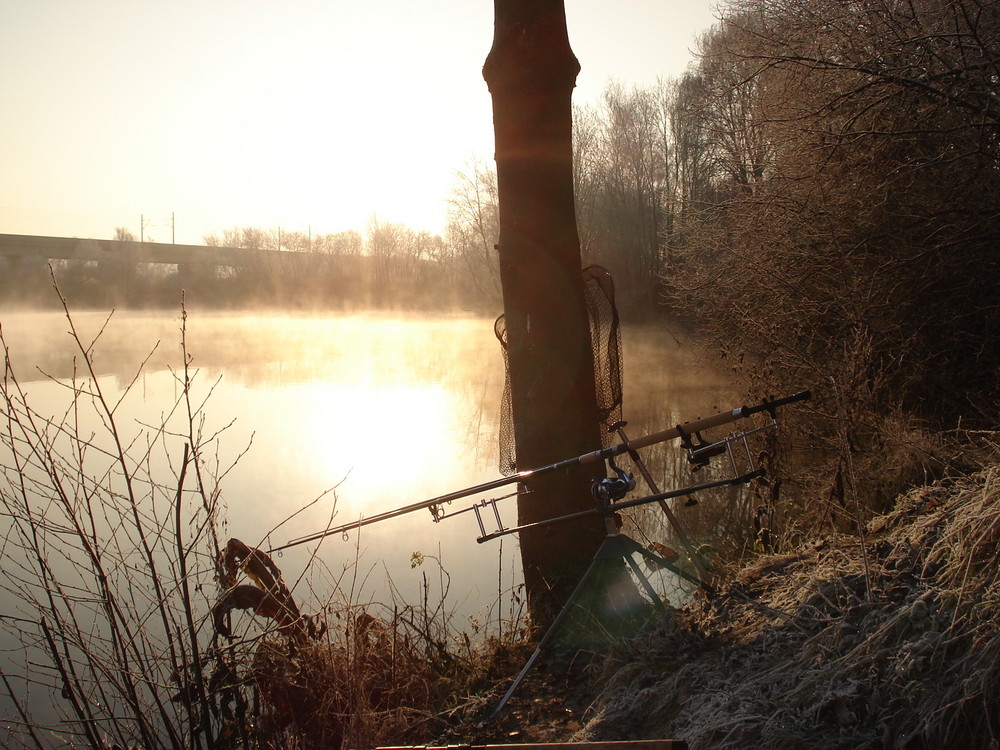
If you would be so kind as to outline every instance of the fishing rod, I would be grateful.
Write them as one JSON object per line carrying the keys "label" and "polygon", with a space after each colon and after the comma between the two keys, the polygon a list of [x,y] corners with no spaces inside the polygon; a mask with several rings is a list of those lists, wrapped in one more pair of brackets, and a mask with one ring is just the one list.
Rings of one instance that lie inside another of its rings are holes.
{"label": "fishing rod", "polygon": [[[608,516],[622,510],[693,494],[716,488],[749,483],[753,480],[764,476],[764,469],[755,468],[736,476],[712,481],[675,490],[668,491],[629,500],[620,500],[607,502],[600,506],[590,508],[561,516],[533,522],[510,528],[501,528],[476,539],[480,543],[503,536],[531,529],[543,527],[594,515]],[[692,555],[692,559],[697,559],[697,555]]]}
{"label": "fishing rod", "polygon": [[[806,390],[788,396],[764,401],[754,406],[743,406],[597,450],[531,469],[520,471],[510,475],[357,520],[288,541],[267,551],[273,553],[321,539],[331,535],[344,534],[352,530],[391,519],[423,509],[429,509],[436,523],[451,514],[441,513],[440,506],[462,498],[489,492],[516,483],[528,483],[538,476],[582,465],[587,465],[614,458],[625,453],[678,438],[682,438],[692,464],[703,465],[712,456],[722,452],[713,444],[709,446],[690,442],[692,435],[767,411],[774,418],[777,409],[786,405],[809,399],[811,394]],[[495,501],[485,501],[474,506],[478,517],[480,505],[492,504],[496,512]]]}

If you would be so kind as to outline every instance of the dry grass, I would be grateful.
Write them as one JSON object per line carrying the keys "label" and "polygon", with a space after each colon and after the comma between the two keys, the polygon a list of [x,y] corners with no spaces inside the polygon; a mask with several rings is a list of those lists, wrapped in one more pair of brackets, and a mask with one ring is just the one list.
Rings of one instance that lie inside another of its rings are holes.
{"label": "dry grass", "polygon": [[[475,640],[456,628],[455,618],[439,603],[359,606],[330,598],[316,617],[300,616],[276,568],[265,554],[255,549],[252,554],[266,559],[277,586],[263,586],[251,575],[255,585],[239,584],[237,578],[219,601],[229,618],[233,609],[245,609],[258,616],[241,618],[237,629],[216,618],[220,633],[228,638],[223,661],[232,665],[231,681],[241,695],[234,701],[228,733],[236,744],[266,748],[322,748],[359,747],[426,742],[447,727],[453,714],[478,700],[472,696],[477,685],[489,680],[498,669],[505,674],[514,670],[502,657],[523,634],[518,628],[508,628],[506,637],[486,636]],[[256,587],[261,591],[283,591],[278,608],[272,598],[233,597]],[[220,701],[227,687],[220,687]],[[297,620],[286,617],[294,611]]]}
{"label": "dry grass", "polygon": [[657,736],[685,738],[692,748],[852,748],[993,747],[1000,736],[1000,666],[1000,566],[997,562],[1000,527],[1000,466],[996,463],[970,476],[940,481],[902,495],[892,511],[869,522],[865,557],[856,535],[834,535],[786,554],[762,556],[738,573],[716,599],[695,601],[678,620],[631,648],[629,655],[605,666],[606,687],[595,705],[585,734],[598,738]]}

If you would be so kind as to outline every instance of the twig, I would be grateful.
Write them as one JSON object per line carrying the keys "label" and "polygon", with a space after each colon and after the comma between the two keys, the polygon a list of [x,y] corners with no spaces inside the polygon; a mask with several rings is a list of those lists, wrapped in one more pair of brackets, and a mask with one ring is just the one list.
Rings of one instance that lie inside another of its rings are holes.
{"label": "twig", "polygon": [[838,425],[841,436],[851,489],[851,493],[855,508],[855,520],[861,545],[862,558],[866,585],[866,599],[872,601],[872,581],[869,563],[867,546],[865,536],[865,524],[862,514],[861,505],[856,486],[853,464],[852,453],[848,432],[841,402],[839,390],[835,379],[830,375],[830,380],[832,384],[837,406],[838,418]]}

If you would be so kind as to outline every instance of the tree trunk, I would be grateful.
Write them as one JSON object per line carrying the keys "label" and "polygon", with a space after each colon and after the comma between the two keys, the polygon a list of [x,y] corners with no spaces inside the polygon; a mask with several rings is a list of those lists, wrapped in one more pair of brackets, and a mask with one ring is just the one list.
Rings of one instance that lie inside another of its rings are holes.
{"label": "tree trunk", "polygon": [[[573,196],[571,95],[580,66],[569,45],[563,0],[495,0],[495,37],[483,71],[493,102],[499,206],[499,251],[518,470],[528,469],[598,449],[600,441],[589,325],[583,294],[580,249]],[[521,533],[521,555],[530,608],[536,622],[545,620],[557,611],[592,558],[604,535],[603,523],[596,516]],[[578,469],[530,483],[530,492],[518,499],[519,523],[529,523],[591,508],[591,469]]]}

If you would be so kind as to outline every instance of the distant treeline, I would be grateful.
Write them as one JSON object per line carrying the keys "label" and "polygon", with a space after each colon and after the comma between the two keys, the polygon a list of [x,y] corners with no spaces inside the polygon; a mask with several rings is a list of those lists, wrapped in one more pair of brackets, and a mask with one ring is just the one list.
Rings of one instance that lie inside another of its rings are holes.
{"label": "distant treeline", "polygon": [[[251,228],[227,231],[222,238],[205,237],[207,246],[238,247],[249,250],[238,266],[220,265],[211,262],[180,264],[158,264],[132,260],[127,252],[109,260],[74,259],[46,262],[36,258],[0,258],[0,298],[5,304],[50,307],[59,303],[52,289],[53,276],[60,292],[75,307],[177,308],[183,294],[186,305],[202,308],[239,308],[255,306],[278,306],[288,308],[421,310],[478,309],[484,302],[473,293],[464,292],[455,260],[443,256],[441,238],[417,233],[398,225],[373,225],[367,242],[356,232],[309,238],[292,233],[281,233]],[[118,228],[113,239],[128,243],[136,240],[126,229]]]}

